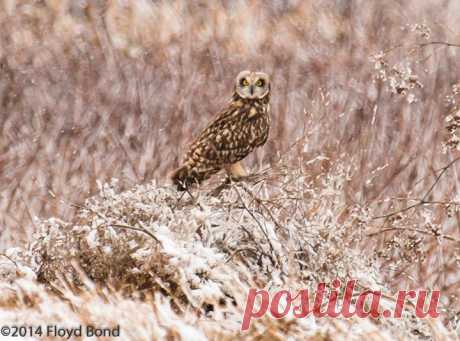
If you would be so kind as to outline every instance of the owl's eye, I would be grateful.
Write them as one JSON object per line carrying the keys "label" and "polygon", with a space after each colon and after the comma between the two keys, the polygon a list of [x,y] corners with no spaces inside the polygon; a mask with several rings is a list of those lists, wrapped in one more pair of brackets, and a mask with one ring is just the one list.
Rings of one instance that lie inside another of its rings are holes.
{"label": "owl's eye", "polygon": [[254,84],[258,87],[263,87],[265,83],[266,82],[262,79],[258,79],[256,83]]}
{"label": "owl's eye", "polygon": [[244,77],[241,81],[241,85],[244,86],[248,86],[249,85],[249,81],[245,78]]}

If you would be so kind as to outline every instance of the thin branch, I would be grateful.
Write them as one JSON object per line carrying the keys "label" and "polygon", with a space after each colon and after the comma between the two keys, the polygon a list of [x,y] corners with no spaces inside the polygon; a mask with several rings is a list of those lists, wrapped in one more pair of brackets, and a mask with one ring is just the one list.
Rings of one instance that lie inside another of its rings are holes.
{"label": "thin branch", "polygon": [[433,45],[442,45],[448,47],[456,47],[460,48],[460,44],[457,44],[440,41],[432,41],[430,42],[422,43],[418,44],[418,46],[423,47]]}
{"label": "thin branch", "polygon": [[108,225],[117,228],[119,228],[131,230],[145,233],[146,234],[152,238],[161,245],[162,245],[161,241],[153,234],[151,232],[144,228],[138,228],[133,226],[122,224],[112,224],[107,222]]}
{"label": "thin branch", "polygon": [[240,248],[234,251],[225,261],[225,263],[227,263],[231,260],[232,260],[234,256],[242,252],[246,252],[247,251],[252,253],[256,256],[259,256],[255,250],[249,247],[244,247],[246,248]]}
{"label": "thin branch", "polygon": [[368,237],[372,237],[386,232],[393,231],[411,231],[415,232],[434,237],[438,237],[443,238],[447,240],[453,241],[457,243],[460,243],[460,239],[447,235],[435,233],[436,232],[431,232],[416,228],[404,227],[390,227],[388,228],[382,229],[375,232],[369,233],[367,235]]}
{"label": "thin branch", "polygon": [[[255,242],[256,240],[253,233],[251,232],[244,226],[240,223],[232,216],[231,215],[231,220],[232,218],[234,222],[238,224],[241,229]],[[259,255],[256,253],[254,254],[260,258],[261,256],[262,255],[268,257],[274,266],[275,264],[275,263],[272,256],[263,251],[261,247],[260,250],[261,255]],[[229,261],[228,259],[227,261]]]}
{"label": "thin branch", "polygon": [[390,213],[386,215],[384,215],[372,217],[372,219],[378,219],[389,218],[391,217],[399,214],[412,209],[419,206],[423,205],[423,201],[421,199],[420,202],[417,203],[409,206],[403,209],[398,210]]}
{"label": "thin branch", "polygon": [[107,217],[85,205],[81,205],[76,203],[71,202],[67,204],[71,205],[70,206],[81,209],[86,210],[98,216],[104,220],[106,221],[108,220]]}
{"label": "thin branch", "polygon": [[396,50],[400,48],[422,48],[428,46],[437,45],[441,45],[447,47],[455,47],[460,48],[460,44],[456,44],[447,42],[439,41],[430,41],[430,42],[414,44],[407,45],[401,44],[396,45],[382,52],[383,55],[385,55]]}
{"label": "thin branch", "polygon": [[249,214],[257,224],[267,240],[272,251],[274,251],[274,248],[269,237],[267,233],[264,229],[262,225],[259,220],[255,217],[254,213],[248,208],[241,195],[241,194],[237,188],[237,186],[233,186],[233,187],[238,195],[239,198],[244,208]]}
{"label": "thin branch", "polygon": [[265,209],[270,218],[273,222],[279,229],[283,229],[283,227],[275,218],[271,212],[266,206],[261,199],[260,199],[252,193],[249,189],[244,186],[242,186],[243,190],[247,193],[261,206]]}
{"label": "thin branch", "polygon": [[18,265],[16,261],[15,261],[10,257],[3,253],[0,253],[0,256],[2,256],[6,258],[11,262],[17,267],[18,267]]}
{"label": "thin branch", "polygon": [[105,221],[106,224],[113,227],[126,229],[145,233],[146,234],[152,238],[161,245],[162,245],[161,241],[152,233],[145,228],[140,221],[138,222],[141,227],[141,228],[136,227],[124,224],[115,223],[115,224],[110,222],[107,217],[85,205],[82,205],[74,203],[70,203],[71,206],[82,209],[87,210],[92,213],[95,214]]}
{"label": "thin branch", "polygon": [[376,216],[371,219],[381,219],[385,218],[386,219],[390,217],[401,213],[422,205],[428,204],[431,202],[426,201],[427,198],[431,193],[442,177],[453,164],[460,160],[460,157],[457,157],[446,165],[440,169],[440,173],[436,176],[435,180],[428,190],[420,200],[416,203],[407,207],[393,212],[385,215],[377,216]]}

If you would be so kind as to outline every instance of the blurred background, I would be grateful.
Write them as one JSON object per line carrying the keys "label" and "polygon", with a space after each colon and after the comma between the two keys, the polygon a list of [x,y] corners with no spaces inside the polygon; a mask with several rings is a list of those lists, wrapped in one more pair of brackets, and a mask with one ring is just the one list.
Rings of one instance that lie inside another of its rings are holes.
{"label": "blurred background", "polygon": [[[0,5],[0,208],[0,249],[29,242],[34,229],[34,217],[59,216],[65,220],[73,214],[72,202],[78,203],[97,192],[97,184],[117,177],[124,188],[154,180],[166,185],[168,172],[178,165],[188,142],[230,98],[235,75],[243,69],[262,70],[272,76],[272,130],[268,144],[245,161],[252,171],[257,171],[281,155],[303,135],[307,142],[295,147],[294,152],[310,158],[322,156],[331,160],[341,159],[355,166],[347,191],[350,201],[379,206],[381,198],[423,194],[436,177],[436,171],[455,157],[455,151],[441,152],[445,138],[445,118],[456,105],[454,85],[459,82],[460,68],[459,48],[439,44],[419,45],[435,41],[460,43],[460,2],[456,0],[370,1],[366,0],[262,1],[45,0],[41,1],[1,0]],[[454,172],[439,182],[433,195],[439,197],[457,195],[459,176]]]}

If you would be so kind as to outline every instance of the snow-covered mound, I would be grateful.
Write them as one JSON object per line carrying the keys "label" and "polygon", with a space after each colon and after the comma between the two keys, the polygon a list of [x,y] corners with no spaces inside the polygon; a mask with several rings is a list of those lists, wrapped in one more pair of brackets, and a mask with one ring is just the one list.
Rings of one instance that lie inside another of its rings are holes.
{"label": "snow-covered mound", "polygon": [[[146,340],[164,338],[189,340],[241,337],[241,325],[246,296],[251,287],[263,288],[272,292],[277,289],[309,289],[311,293],[319,282],[331,283],[335,279],[357,279],[360,287],[388,292],[371,252],[364,252],[361,248],[370,214],[367,208],[346,205],[344,189],[350,170],[340,165],[333,165],[325,170],[314,165],[322,160],[314,160],[302,168],[292,169],[280,164],[247,181],[218,187],[210,185],[190,193],[179,193],[174,188],[151,183],[137,186],[129,191],[117,192],[117,180],[100,186],[100,194],[82,204],[76,217],[68,222],[53,218],[41,222],[39,232],[28,250],[12,249],[0,258],[1,293],[0,320],[5,324],[77,326],[90,324],[100,327],[113,327],[119,325],[122,340]],[[314,318],[296,319],[291,315],[278,320],[268,316],[253,321],[245,336],[267,339],[284,339],[289,336],[311,336],[317,339],[350,338],[350,327],[354,338],[424,338],[436,335],[448,335],[440,321],[414,319],[409,310],[402,319]]]}

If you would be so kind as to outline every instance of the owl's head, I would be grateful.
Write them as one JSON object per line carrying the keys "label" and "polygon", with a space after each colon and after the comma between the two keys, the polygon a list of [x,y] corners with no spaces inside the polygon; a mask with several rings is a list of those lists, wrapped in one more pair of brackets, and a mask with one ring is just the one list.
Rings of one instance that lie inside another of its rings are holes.
{"label": "owl's head", "polygon": [[241,97],[245,99],[262,99],[269,93],[270,89],[270,83],[269,76],[262,72],[241,71],[238,75],[236,79],[235,90],[237,94]]}

